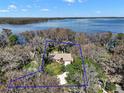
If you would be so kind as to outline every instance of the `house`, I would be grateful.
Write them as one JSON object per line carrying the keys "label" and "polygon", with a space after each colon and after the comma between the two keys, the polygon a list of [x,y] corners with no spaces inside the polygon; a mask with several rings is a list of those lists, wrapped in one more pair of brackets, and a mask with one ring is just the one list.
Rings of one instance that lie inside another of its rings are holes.
{"label": "house", "polygon": [[73,59],[70,53],[55,53],[53,57],[53,60],[57,61],[56,62],[64,64],[65,66],[72,63],[70,62],[73,62]]}

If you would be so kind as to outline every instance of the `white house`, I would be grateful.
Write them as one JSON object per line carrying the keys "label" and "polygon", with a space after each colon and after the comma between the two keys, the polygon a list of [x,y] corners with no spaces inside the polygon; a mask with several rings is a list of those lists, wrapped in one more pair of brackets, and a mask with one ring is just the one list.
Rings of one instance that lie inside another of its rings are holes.
{"label": "white house", "polygon": [[54,60],[59,63],[63,63],[65,66],[72,63],[70,62],[73,62],[73,58],[70,53],[55,53],[53,57],[53,61]]}

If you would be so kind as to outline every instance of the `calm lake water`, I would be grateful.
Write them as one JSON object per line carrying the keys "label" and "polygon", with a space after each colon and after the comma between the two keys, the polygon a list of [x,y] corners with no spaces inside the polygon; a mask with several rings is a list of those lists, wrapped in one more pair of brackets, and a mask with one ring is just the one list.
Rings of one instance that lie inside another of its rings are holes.
{"label": "calm lake water", "polygon": [[0,30],[2,30],[4,28],[11,29],[14,33],[18,33],[26,31],[38,30],[42,30],[50,28],[67,28],[77,32],[101,32],[110,31],[114,33],[124,33],[124,18],[97,18],[95,19],[71,19],[59,20],[55,20],[46,22],[36,23],[24,25],[16,25],[4,24],[0,24]]}

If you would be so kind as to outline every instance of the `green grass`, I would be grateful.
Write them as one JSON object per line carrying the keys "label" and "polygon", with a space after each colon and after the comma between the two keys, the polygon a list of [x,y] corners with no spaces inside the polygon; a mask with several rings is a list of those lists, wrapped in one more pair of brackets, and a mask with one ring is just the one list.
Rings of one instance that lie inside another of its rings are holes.
{"label": "green grass", "polygon": [[89,68],[93,63],[94,62],[90,59],[86,58],[85,60],[85,64],[88,64]]}
{"label": "green grass", "polygon": [[98,93],[103,93],[103,90],[98,90]]}
{"label": "green grass", "polygon": [[51,75],[58,75],[64,72],[64,65],[60,64],[56,62],[52,62],[52,63],[47,65],[45,68],[46,72]]}

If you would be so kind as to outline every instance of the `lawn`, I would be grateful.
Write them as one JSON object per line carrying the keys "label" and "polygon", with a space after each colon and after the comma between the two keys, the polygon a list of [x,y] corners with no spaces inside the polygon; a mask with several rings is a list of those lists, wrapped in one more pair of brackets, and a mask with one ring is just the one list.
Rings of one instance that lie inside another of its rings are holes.
{"label": "lawn", "polygon": [[64,65],[60,64],[56,62],[52,62],[52,63],[47,65],[45,68],[45,70],[48,74],[53,75],[59,75],[63,73],[64,71],[64,67],[65,69]]}

